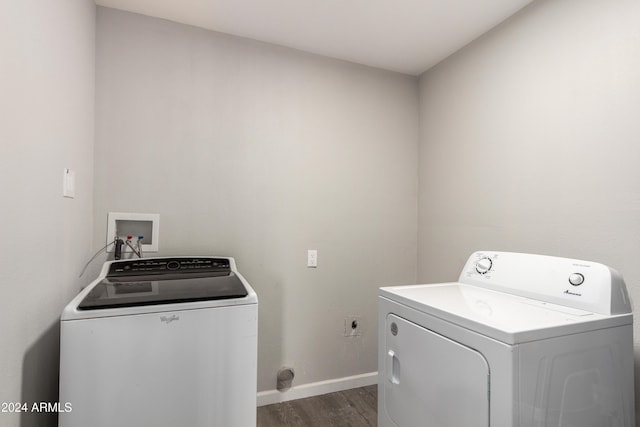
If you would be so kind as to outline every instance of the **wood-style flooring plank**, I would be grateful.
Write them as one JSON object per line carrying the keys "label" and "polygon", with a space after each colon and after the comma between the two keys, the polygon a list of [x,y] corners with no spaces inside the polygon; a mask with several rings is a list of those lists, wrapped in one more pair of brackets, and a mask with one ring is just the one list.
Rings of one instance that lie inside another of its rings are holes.
{"label": "wood-style flooring plank", "polygon": [[373,427],[377,426],[377,385],[364,387],[302,399],[264,406],[258,408],[257,427],[277,427],[281,426],[294,427]]}

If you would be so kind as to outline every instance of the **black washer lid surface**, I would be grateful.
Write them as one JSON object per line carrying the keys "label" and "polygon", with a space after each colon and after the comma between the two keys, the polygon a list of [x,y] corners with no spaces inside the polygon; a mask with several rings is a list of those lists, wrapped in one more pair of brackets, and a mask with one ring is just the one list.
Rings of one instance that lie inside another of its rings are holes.
{"label": "black washer lid surface", "polygon": [[249,293],[235,272],[227,272],[199,272],[199,274],[154,274],[131,276],[108,277],[96,284],[78,306],[79,310],[89,310],[180,303],[213,300],[229,299],[246,297]]}

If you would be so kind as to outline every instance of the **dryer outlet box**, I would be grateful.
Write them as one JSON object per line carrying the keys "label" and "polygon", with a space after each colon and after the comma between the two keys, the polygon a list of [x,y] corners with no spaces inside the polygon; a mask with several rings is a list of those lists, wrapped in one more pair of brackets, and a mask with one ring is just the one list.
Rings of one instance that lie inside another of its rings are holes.
{"label": "dryer outlet box", "polygon": [[347,316],[344,321],[344,337],[354,337],[361,336],[361,316]]}

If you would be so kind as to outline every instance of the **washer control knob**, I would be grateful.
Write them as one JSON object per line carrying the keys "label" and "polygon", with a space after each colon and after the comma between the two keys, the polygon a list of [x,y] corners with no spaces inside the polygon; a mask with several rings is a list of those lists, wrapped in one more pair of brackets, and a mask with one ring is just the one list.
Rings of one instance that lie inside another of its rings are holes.
{"label": "washer control knob", "polygon": [[569,276],[569,283],[574,286],[578,286],[584,283],[584,277],[582,274],[578,273],[574,273]]}
{"label": "washer control knob", "polygon": [[480,274],[484,274],[488,273],[491,269],[493,264],[491,258],[487,257],[482,258],[476,262],[476,267],[475,265],[476,271]]}

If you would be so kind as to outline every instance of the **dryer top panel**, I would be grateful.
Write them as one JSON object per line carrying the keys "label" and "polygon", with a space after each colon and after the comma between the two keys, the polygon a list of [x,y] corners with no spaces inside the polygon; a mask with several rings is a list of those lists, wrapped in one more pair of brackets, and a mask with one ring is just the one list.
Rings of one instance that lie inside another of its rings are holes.
{"label": "dryer top panel", "polygon": [[631,313],[631,307],[625,284],[621,276],[614,270],[602,264],[588,261],[529,254],[488,251],[480,251],[471,255],[465,265],[459,277],[459,282],[574,308],[607,315]]}
{"label": "dryer top panel", "polygon": [[568,334],[632,323],[631,307],[624,281],[617,272],[601,264],[577,260],[536,255],[489,251],[473,253],[464,266],[458,282],[432,285],[418,285],[380,288],[380,296],[420,311],[489,336],[506,343],[524,342]]}
{"label": "dryer top panel", "polygon": [[510,344],[532,341],[575,333],[632,323],[631,314],[623,315],[609,316],[545,302],[461,283],[445,283],[443,284],[403,286],[380,288],[380,296],[400,304],[490,337],[502,342]]}

